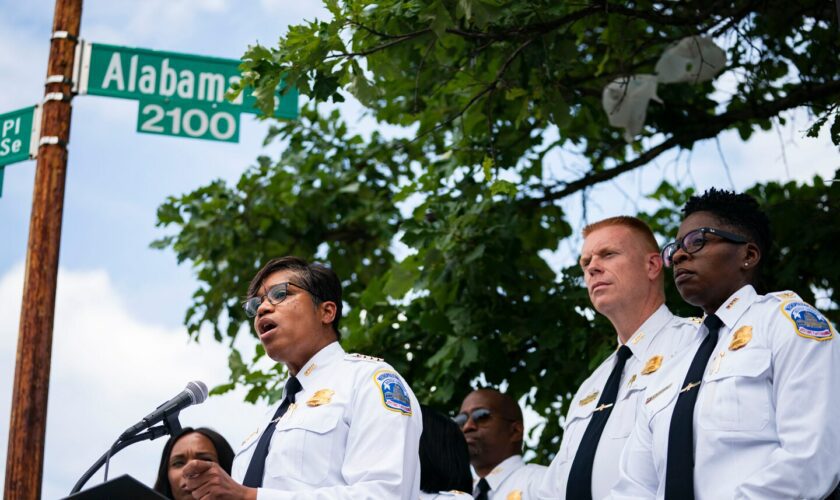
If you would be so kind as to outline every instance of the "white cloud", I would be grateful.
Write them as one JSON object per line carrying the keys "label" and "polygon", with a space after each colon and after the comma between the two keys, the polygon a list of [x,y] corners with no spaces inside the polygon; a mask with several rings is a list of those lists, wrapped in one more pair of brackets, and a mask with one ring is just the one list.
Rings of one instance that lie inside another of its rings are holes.
{"label": "white cloud", "polygon": [[[78,478],[123,431],[161,403],[181,391],[189,380],[203,380],[209,387],[227,381],[226,348],[210,339],[199,345],[187,342],[187,335],[180,329],[159,326],[148,320],[155,312],[134,309],[130,297],[119,296],[105,270],[69,271],[62,269],[59,273],[53,346],[44,471],[43,498],[65,497]],[[265,412],[265,405],[254,406],[242,402],[243,390],[210,399],[200,406],[184,410],[180,418],[182,425],[211,426],[224,434],[235,448],[255,427]],[[0,364],[4,373],[0,377],[0,413],[9,415],[18,322],[24,267],[20,264],[0,278],[0,331],[5,332],[0,342]],[[141,442],[121,453],[111,462],[111,477],[128,472],[148,485],[153,482],[163,438],[153,443]],[[6,458],[6,432],[0,434],[0,453]],[[89,486],[101,481],[101,473],[90,481]]]}

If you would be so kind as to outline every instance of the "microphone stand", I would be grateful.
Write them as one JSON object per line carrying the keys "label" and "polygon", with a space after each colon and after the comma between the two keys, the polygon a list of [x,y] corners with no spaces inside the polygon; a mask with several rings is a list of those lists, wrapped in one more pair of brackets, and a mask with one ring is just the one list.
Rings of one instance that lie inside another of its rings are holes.
{"label": "microphone stand", "polygon": [[86,482],[114,455],[123,449],[135,443],[146,440],[153,440],[166,435],[175,435],[181,431],[182,427],[178,419],[179,411],[166,416],[162,425],[151,427],[146,431],[124,439],[118,439],[81,477],[74,486],[70,493],[71,495],[79,492]]}

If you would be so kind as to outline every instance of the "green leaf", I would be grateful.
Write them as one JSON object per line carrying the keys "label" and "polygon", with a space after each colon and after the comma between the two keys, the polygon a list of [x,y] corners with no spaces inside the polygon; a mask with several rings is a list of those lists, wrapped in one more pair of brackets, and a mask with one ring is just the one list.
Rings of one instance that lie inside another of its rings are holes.
{"label": "green leaf", "polygon": [[516,195],[518,191],[517,185],[505,180],[495,180],[490,187],[491,192],[493,195],[502,194],[512,197]]}
{"label": "green leaf", "polygon": [[489,181],[493,179],[493,175],[492,170],[495,164],[494,160],[491,157],[485,156],[482,162],[482,168],[484,175],[485,181]]}

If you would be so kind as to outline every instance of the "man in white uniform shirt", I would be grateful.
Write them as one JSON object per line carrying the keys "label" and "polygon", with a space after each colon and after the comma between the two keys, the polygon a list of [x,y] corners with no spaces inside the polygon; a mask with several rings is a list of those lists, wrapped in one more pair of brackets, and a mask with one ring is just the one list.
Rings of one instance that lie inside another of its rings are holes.
{"label": "man in white uniform shirt", "polygon": [[290,375],[276,409],[244,443],[236,454],[230,477],[215,463],[192,460],[184,468],[188,488],[195,498],[277,499],[322,500],[367,498],[417,500],[420,476],[418,449],[422,426],[419,405],[410,389],[392,367],[377,358],[345,353],[338,342],[338,325],[342,306],[340,281],[331,269],[293,257],[282,257],[265,265],[252,280],[245,305],[267,354],[273,360],[284,363]]}
{"label": "man in white uniform shirt", "polygon": [[454,419],[464,433],[470,456],[470,461],[475,473],[473,495],[478,500],[526,500],[536,498],[536,489],[546,469],[546,466],[524,463],[522,455],[524,426],[522,412],[516,401],[510,396],[493,389],[479,389],[472,392],[464,399],[459,413]]}
{"label": "man in white uniform shirt", "polygon": [[581,386],[570,403],[560,448],[543,479],[539,492],[540,499],[600,499],[606,496],[618,479],[619,458],[633,427],[638,401],[652,376],[670,361],[676,352],[690,343],[697,330],[697,324],[673,315],[665,305],[663,267],[657,243],[649,227],[642,221],[633,217],[622,216],[606,219],[588,226],[583,230],[584,240],[580,262],[591,302],[596,310],[608,318],[616,330],[618,349],[603,362]]}

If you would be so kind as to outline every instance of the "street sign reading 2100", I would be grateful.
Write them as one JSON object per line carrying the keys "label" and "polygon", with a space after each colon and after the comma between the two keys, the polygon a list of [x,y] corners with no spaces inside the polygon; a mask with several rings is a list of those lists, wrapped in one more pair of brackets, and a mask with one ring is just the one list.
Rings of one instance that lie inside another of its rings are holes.
{"label": "street sign reading 2100", "polygon": [[[239,140],[239,113],[258,114],[253,96],[244,92],[234,101],[227,101],[224,97],[228,87],[241,79],[237,60],[124,47],[95,43],[82,46],[78,87],[79,94],[99,95],[139,100],[139,110],[137,128],[139,132],[234,142]],[[278,90],[275,116],[290,119],[297,118],[298,91],[293,88],[281,96]]]}

